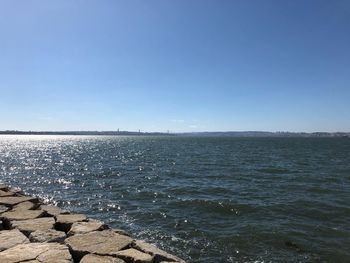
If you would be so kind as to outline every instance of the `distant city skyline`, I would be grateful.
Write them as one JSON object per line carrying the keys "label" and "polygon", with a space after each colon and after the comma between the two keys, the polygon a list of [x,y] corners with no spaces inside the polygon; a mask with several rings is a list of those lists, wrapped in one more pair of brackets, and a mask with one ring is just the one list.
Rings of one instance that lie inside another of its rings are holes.
{"label": "distant city skyline", "polygon": [[225,131],[350,132],[350,2],[339,0],[334,1],[312,0],[281,1],[273,0],[231,1],[227,0],[215,1],[184,0],[174,1],[115,1],[111,0],[93,1],[18,1],[2,0],[0,7],[0,130],[65,131],[109,131],[180,132]]}

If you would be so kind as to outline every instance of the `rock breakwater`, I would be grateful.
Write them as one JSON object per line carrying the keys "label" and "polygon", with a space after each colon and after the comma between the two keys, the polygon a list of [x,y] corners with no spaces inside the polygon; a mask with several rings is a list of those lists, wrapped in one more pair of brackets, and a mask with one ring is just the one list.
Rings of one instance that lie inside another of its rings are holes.
{"label": "rock breakwater", "polygon": [[82,214],[77,214],[62,210],[55,206],[46,205],[38,198],[27,196],[19,190],[12,188],[0,183],[0,263],[71,263],[75,262],[90,263],[167,263],[185,263],[185,261],[160,249],[153,245],[141,240],[136,240],[127,233],[119,229],[112,229],[102,222],[88,218]]}

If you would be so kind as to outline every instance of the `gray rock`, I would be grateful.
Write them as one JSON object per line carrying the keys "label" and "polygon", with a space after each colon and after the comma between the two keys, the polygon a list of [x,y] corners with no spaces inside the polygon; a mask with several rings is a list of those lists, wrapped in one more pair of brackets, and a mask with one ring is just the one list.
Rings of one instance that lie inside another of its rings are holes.
{"label": "gray rock", "polygon": [[116,258],[108,256],[102,256],[91,254],[87,254],[89,255],[84,256],[80,262],[81,263],[125,263],[125,261],[119,258]]}
{"label": "gray rock", "polygon": [[179,258],[160,249],[153,245],[146,242],[142,240],[138,240],[134,241],[132,246],[137,249],[146,253],[153,255],[156,263],[163,261],[178,262],[185,263],[185,261]]}
{"label": "gray rock", "polygon": [[95,220],[91,220],[87,222],[77,222],[73,223],[68,234],[69,235],[82,234],[94,231],[98,231],[106,229],[107,227],[103,222]]}
{"label": "gray rock", "polygon": [[44,215],[44,211],[40,210],[10,210],[12,211],[3,212],[0,216],[3,220],[9,221],[16,220],[25,220],[38,218],[43,216]]}
{"label": "gray rock", "polygon": [[11,196],[9,197],[0,197],[0,205],[10,206],[14,206],[15,205],[23,202],[30,201],[36,203],[38,202],[38,199],[36,198],[24,196]]}
{"label": "gray rock", "polygon": [[86,221],[87,219],[87,217],[83,214],[61,214],[56,216],[56,223],[55,228],[58,230],[68,232],[70,229],[73,223],[78,222]]}
{"label": "gray rock", "polygon": [[9,210],[9,208],[3,205],[0,205],[0,214]]}
{"label": "gray rock", "polygon": [[41,242],[39,243],[48,242],[52,242],[63,243],[66,237],[66,236],[65,232],[59,231],[52,229],[49,229],[45,230],[37,230],[31,233],[30,232],[29,238],[31,242]]}
{"label": "gray rock", "polygon": [[29,236],[30,233],[35,231],[40,230],[44,231],[49,229],[53,229],[55,222],[54,218],[50,217],[45,217],[41,218],[27,220],[15,221],[11,221],[11,226],[12,228],[16,228],[18,229],[26,235]]}
{"label": "gray rock", "polygon": [[41,209],[45,211],[48,215],[52,216],[56,216],[62,214],[69,214],[69,212],[61,209],[62,208],[56,207],[58,206],[46,205],[41,205]]}
{"label": "gray rock", "polygon": [[132,248],[124,250],[123,250],[116,253],[116,256],[121,258],[127,262],[138,263],[152,263],[153,261],[153,256],[150,255],[137,250]]}
{"label": "gray rock", "polygon": [[[0,231],[0,252],[15,246],[21,244],[29,243],[29,239],[18,230],[16,229],[13,230],[6,230]],[[1,259],[0,257],[0,261],[1,263]]]}
{"label": "gray rock", "polygon": [[115,256],[117,252],[121,250],[130,246],[133,240],[132,238],[122,235],[117,234],[110,230],[105,230],[101,231],[96,231],[85,234],[81,234],[72,236],[66,239],[65,242],[69,247],[75,260],[78,261],[85,255],[89,253],[104,255]]}
{"label": "gray rock", "polygon": [[21,244],[1,252],[0,251],[0,255],[1,263],[14,263],[27,262],[54,263],[74,263],[68,249],[65,245],[60,244],[56,243],[29,243],[27,244]]}

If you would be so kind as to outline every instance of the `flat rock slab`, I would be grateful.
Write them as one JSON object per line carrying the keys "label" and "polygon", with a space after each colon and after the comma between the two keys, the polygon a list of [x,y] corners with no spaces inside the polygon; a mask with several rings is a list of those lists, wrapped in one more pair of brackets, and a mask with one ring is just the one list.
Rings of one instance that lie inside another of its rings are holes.
{"label": "flat rock slab", "polygon": [[[0,231],[0,252],[15,246],[21,244],[29,243],[29,239],[17,229],[13,229],[15,230],[6,230]],[[1,261],[1,256],[0,258],[0,263]]]}
{"label": "flat rock slab", "polygon": [[14,206],[15,205],[23,202],[30,201],[36,203],[38,202],[38,199],[33,197],[21,196],[11,196],[9,197],[0,197],[0,205],[10,206]]}
{"label": "flat rock slab", "polygon": [[153,261],[153,256],[152,256],[148,254],[132,248],[124,250],[123,250],[116,253],[116,256],[121,258],[127,262],[136,263],[152,263]]}
{"label": "flat rock slab", "polygon": [[80,262],[81,263],[125,263],[125,261],[119,258],[116,258],[108,256],[102,256],[91,254],[87,254],[89,255],[84,256]]}
{"label": "flat rock slab", "polygon": [[12,228],[16,228],[18,229],[26,235],[29,236],[30,233],[35,231],[40,230],[44,231],[49,229],[53,229],[55,222],[54,218],[52,217],[45,217],[41,218],[33,219],[29,220],[13,221],[11,222],[11,226]]}
{"label": "flat rock slab", "polygon": [[14,196],[16,194],[14,192],[10,191],[8,191],[0,190],[0,197]]}
{"label": "flat rock slab", "polygon": [[24,202],[23,202],[16,205],[11,209],[14,210],[32,210],[37,209],[40,205],[37,203],[35,203],[28,201]]}
{"label": "flat rock slab", "polygon": [[67,232],[69,231],[73,223],[78,222],[86,221],[87,219],[87,217],[83,214],[62,214],[56,216],[56,229],[59,230]]}
{"label": "flat rock slab", "polygon": [[65,242],[69,247],[75,260],[78,261],[85,255],[89,253],[97,254],[102,255],[115,256],[120,250],[130,246],[133,240],[132,238],[122,235],[117,234],[110,230],[105,230],[101,231],[96,231],[85,234],[75,235],[70,237],[65,240]]}
{"label": "flat rock slab", "polygon": [[185,263],[185,261],[160,249],[153,245],[146,242],[142,240],[138,240],[134,241],[132,246],[137,249],[146,253],[150,254],[154,256],[154,261],[157,262],[165,261],[172,262],[178,262]]}
{"label": "flat rock slab", "polygon": [[62,214],[68,214],[70,213],[66,211],[61,209],[61,208],[55,206],[49,205],[41,205],[41,210],[44,210],[48,215],[55,216]]}
{"label": "flat rock slab", "polygon": [[29,235],[29,238],[31,242],[41,242],[39,243],[48,242],[52,242],[63,243],[66,236],[65,232],[59,231],[53,229],[49,229],[47,230],[37,230],[33,232]]}
{"label": "flat rock slab", "polygon": [[1,252],[0,251],[0,255],[1,263],[18,263],[23,261],[27,262],[31,260],[34,262],[47,263],[72,263],[73,261],[67,246],[61,244],[55,243],[29,243],[27,244],[21,244]]}
{"label": "flat rock slab", "polygon": [[4,219],[11,221],[14,220],[25,220],[38,218],[43,216],[44,215],[44,211],[40,210],[10,210],[12,211],[5,212],[0,215],[1,218]]}
{"label": "flat rock slab", "polygon": [[79,222],[73,223],[68,234],[69,235],[81,234],[88,233],[90,232],[103,230],[107,228],[107,227],[103,222],[95,220],[91,220],[87,222]]}

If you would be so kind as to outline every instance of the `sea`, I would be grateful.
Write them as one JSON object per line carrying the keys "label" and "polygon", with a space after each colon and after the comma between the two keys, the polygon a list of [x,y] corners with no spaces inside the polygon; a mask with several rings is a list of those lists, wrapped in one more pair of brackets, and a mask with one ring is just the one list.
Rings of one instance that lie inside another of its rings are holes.
{"label": "sea", "polygon": [[172,136],[76,136],[0,135],[0,181],[23,190],[28,194],[40,197],[47,202],[77,213],[84,213],[91,217],[108,223],[111,227],[123,229],[139,239],[143,239],[190,262],[253,262],[257,263],[278,262],[350,262],[350,138],[259,138]]}

